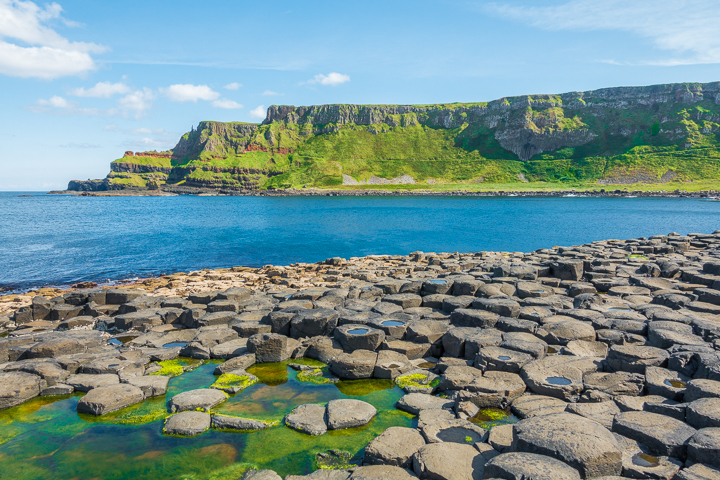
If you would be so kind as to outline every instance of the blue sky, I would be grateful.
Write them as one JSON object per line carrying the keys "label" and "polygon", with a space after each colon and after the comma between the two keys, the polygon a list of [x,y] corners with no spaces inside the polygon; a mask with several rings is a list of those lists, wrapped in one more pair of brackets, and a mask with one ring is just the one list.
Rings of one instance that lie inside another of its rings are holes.
{"label": "blue sky", "polygon": [[0,0],[0,190],[44,190],[65,188],[70,179],[104,178],[111,162],[127,150],[139,151],[172,149],[180,135],[202,120],[260,122],[270,104],[381,103],[409,104],[490,100],[511,95],[581,91],[611,86],[720,81],[720,4],[715,0],[512,0],[500,1],[404,0],[351,2],[309,1],[121,1],[61,0],[57,3]]}

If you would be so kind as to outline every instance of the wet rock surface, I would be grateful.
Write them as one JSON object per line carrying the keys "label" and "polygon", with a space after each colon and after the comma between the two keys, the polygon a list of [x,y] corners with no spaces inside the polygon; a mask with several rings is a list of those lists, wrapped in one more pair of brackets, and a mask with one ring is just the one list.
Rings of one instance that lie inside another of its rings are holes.
{"label": "wet rock surface", "polygon": [[[297,361],[297,369],[319,382],[394,382],[407,393],[395,404],[396,414],[418,416],[417,428],[392,427],[368,443],[361,466],[338,471],[321,471],[306,478],[348,479],[413,478],[584,478],[615,477],[681,479],[719,478],[720,380],[720,234],[671,234],[636,239],[600,241],[578,246],[541,249],[534,252],[422,253],[399,256],[374,256],[306,264],[200,271],[145,280],[127,288],[34,291],[0,307],[0,408],[11,408],[38,396],[80,394],[77,411],[100,416],[167,394],[170,378],[207,361],[218,361],[214,371],[240,392],[256,379],[246,368],[286,360]],[[270,423],[215,412],[228,396],[216,388],[199,388],[168,397],[165,434],[193,437],[211,428],[236,435],[269,428]],[[306,404],[284,413],[284,426],[311,435],[340,435],[332,430],[364,428],[378,416],[375,405],[347,397],[324,404]],[[303,357],[327,363],[324,373],[301,363]]]}

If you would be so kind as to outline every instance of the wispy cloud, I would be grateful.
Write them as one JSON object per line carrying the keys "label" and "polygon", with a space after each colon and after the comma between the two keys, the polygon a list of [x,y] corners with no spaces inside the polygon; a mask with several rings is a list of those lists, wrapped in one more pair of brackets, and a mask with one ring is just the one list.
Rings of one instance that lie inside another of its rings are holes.
{"label": "wispy cloud", "polygon": [[243,105],[237,102],[225,98],[221,98],[212,102],[212,105],[217,108],[228,109],[239,109],[243,108]]}
{"label": "wispy cloud", "polygon": [[249,113],[252,118],[263,119],[267,118],[266,117],[266,109],[264,105],[260,105],[254,109],[252,109]]}
{"label": "wispy cloud", "polygon": [[140,119],[145,115],[146,111],[152,108],[152,102],[155,98],[155,94],[150,88],[142,88],[144,89],[132,92],[118,100],[118,107],[124,115],[131,115],[136,119]]}
{"label": "wispy cloud", "polygon": [[159,89],[161,93],[165,95],[170,100],[174,102],[185,102],[189,101],[196,102],[199,100],[211,101],[219,98],[220,94],[206,85],[179,84],[175,84],[165,88]]}
{"label": "wispy cloud", "polygon": [[483,12],[520,21],[529,25],[546,30],[577,30],[581,31],[604,30],[626,31],[649,40],[658,48],[672,53],[673,57],[656,60],[644,59],[638,63],[667,66],[678,65],[720,63],[720,36],[717,29],[720,24],[720,9],[716,0],[655,0],[651,2],[636,2],[624,0],[572,0],[560,5],[527,7],[506,3],[490,3],[476,6]]}
{"label": "wispy cloud", "polygon": [[[47,4],[41,7],[31,1],[11,0],[0,0],[0,39],[0,74],[25,78],[30,77],[49,79],[66,76],[83,74],[96,68],[96,64],[90,54],[107,51],[106,47],[92,43],[69,41],[47,25],[48,21],[60,19],[67,26],[77,26],[77,23],[63,19],[61,15],[62,8],[58,3]],[[18,43],[5,42],[5,39],[12,39]]]}
{"label": "wispy cloud", "polygon": [[69,143],[61,145],[60,146],[61,148],[84,149],[95,149],[102,148],[102,146],[94,144],[69,142]]}
{"label": "wispy cloud", "polygon": [[70,95],[81,97],[108,98],[118,94],[125,94],[131,91],[130,87],[122,83],[100,82],[94,86],[86,89],[83,87],[74,89],[69,91]]}
{"label": "wispy cloud", "polygon": [[223,88],[229,90],[237,90],[242,87],[242,84],[235,82],[225,85]]}
{"label": "wispy cloud", "polygon": [[332,72],[326,75],[324,74],[318,74],[312,79],[301,83],[308,84],[316,84],[332,86],[336,86],[350,81],[350,76],[345,74],[341,74],[336,72]]}

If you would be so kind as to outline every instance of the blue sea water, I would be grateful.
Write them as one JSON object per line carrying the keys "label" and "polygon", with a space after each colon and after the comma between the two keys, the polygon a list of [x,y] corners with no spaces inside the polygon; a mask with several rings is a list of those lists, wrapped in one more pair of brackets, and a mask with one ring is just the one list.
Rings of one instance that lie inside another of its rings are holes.
{"label": "blue sea water", "polygon": [[19,289],[48,285],[67,285],[80,281],[103,281],[197,269],[320,261],[333,256],[347,257],[374,254],[406,254],[413,251],[474,252],[484,250],[527,251],[559,245],[570,245],[611,238],[630,238],[655,234],[700,232],[707,233],[720,229],[720,203],[701,199],[653,198],[396,197],[85,197],[46,195],[38,192],[22,198],[18,192],[0,192],[0,288]]}

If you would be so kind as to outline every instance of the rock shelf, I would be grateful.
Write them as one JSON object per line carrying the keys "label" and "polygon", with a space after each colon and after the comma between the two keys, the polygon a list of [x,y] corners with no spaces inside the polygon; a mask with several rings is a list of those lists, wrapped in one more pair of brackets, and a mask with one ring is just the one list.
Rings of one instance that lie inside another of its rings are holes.
{"label": "rock shelf", "polygon": [[[591,478],[720,479],[720,262],[720,232],[709,234],[669,234],[629,240],[606,240],[578,246],[548,248],[532,252],[427,253],[328,260],[318,263],[194,272],[149,279],[121,288],[91,288],[62,291],[41,290],[6,301],[0,322],[0,408],[13,408],[35,397],[87,392],[77,405],[78,413],[100,416],[166,393],[169,379],[212,359],[218,362],[215,375],[222,375],[211,388],[190,390],[168,398],[168,414],[162,431],[167,435],[194,436],[212,428],[244,435],[271,427],[266,422],[218,414],[213,410],[231,395],[251,387],[258,379],[245,371],[254,365],[288,361],[311,383],[321,384],[362,379],[395,383],[406,392],[394,408],[418,416],[417,428],[391,427],[368,444],[362,465],[287,479],[371,479]],[[374,421],[377,411],[370,403],[342,398],[326,404],[306,404],[285,412],[284,426],[312,435],[333,434],[332,430],[359,429]],[[251,470],[244,478],[281,478],[273,472]]]}

